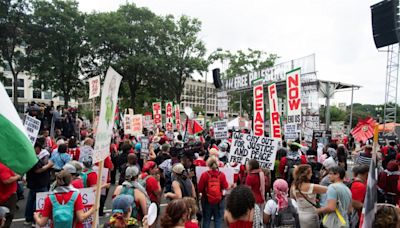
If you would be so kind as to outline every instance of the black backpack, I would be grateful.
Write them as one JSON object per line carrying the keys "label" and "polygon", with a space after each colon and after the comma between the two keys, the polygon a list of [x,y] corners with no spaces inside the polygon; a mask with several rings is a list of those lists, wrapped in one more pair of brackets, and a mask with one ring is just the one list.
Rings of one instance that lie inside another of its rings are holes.
{"label": "black backpack", "polygon": [[288,200],[288,207],[280,211],[278,209],[278,204],[276,200],[277,199],[273,199],[277,206],[277,208],[275,212],[271,215],[271,228],[283,227],[288,228],[300,228],[299,217],[296,209],[293,205],[290,198]]}
{"label": "black backpack", "polygon": [[286,169],[284,170],[286,170],[285,174],[286,180],[289,186],[290,186],[294,178],[293,179],[294,166],[296,165],[300,165],[301,163],[301,158],[299,157],[295,157],[297,158],[287,158]]}
{"label": "black backpack", "polygon": [[318,184],[319,184],[321,179],[320,168],[318,166],[320,165],[317,163],[309,162],[308,164],[311,166],[312,170],[312,172],[311,183]]}

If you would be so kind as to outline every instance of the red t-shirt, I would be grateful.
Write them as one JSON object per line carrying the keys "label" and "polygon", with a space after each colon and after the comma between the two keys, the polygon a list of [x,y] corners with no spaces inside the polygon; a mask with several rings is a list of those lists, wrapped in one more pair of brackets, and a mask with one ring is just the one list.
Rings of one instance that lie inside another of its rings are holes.
{"label": "red t-shirt", "polygon": [[77,189],[81,189],[84,188],[83,180],[79,178],[77,179],[75,179],[71,181],[71,185],[75,188]]}
{"label": "red t-shirt", "polygon": [[197,159],[193,161],[193,164],[196,166],[204,167],[207,166],[206,161],[205,161],[201,159]]}
{"label": "red t-shirt", "polygon": [[217,170],[210,170],[208,171],[203,173],[200,178],[198,186],[199,193],[203,193],[203,195],[205,195],[207,194],[206,190],[207,186],[207,183],[209,179],[209,174],[212,175],[218,175],[218,173],[220,173],[219,175],[221,187],[221,190],[226,189],[229,187],[225,174]]}
{"label": "red t-shirt", "polygon": [[[107,168],[108,170],[107,183],[110,183],[111,181],[110,174],[111,170],[115,167],[114,166],[113,164],[110,156],[107,156],[104,161],[104,168]],[[98,166],[99,163],[96,163],[94,164]]]}
{"label": "red t-shirt", "polygon": [[[352,195],[352,199],[358,201],[360,201],[361,203],[365,203],[364,202],[366,191],[366,184],[359,181],[354,181],[351,185],[351,190],[350,188]],[[361,219],[361,210],[360,211],[359,209],[358,214]]]}
{"label": "red t-shirt", "polygon": [[68,149],[68,153],[71,157],[72,161],[73,160],[79,161],[80,154],[80,150],[77,146],[76,148],[70,148]]}
{"label": "red t-shirt", "polygon": [[17,191],[17,183],[16,181],[12,183],[8,184],[4,184],[3,182],[16,175],[15,174],[11,169],[10,169],[1,163],[0,164],[0,203],[3,203],[8,200],[9,197]]}
{"label": "red t-shirt", "polygon": [[[53,206],[50,200],[49,196],[48,195],[45,199],[43,212],[42,213],[43,217],[47,217],[52,218],[52,212]],[[69,201],[72,196],[73,192],[71,191],[67,193],[56,193],[55,195],[58,202],[60,203],[64,202],[64,203]],[[85,209],[83,204],[81,195],[79,194],[74,204],[74,212]],[[77,223],[76,221],[76,228],[81,228],[84,226],[80,223]],[[76,216],[74,214],[74,221],[76,220]]]}
{"label": "red t-shirt", "polygon": [[[146,181],[146,191],[150,198],[151,202],[157,202],[157,197],[155,193],[153,192],[160,190],[160,185],[156,178],[152,176],[150,176]],[[142,173],[142,179],[143,179],[149,175],[146,173]]]}
{"label": "red t-shirt", "polygon": [[264,201],[261,194],[262,194],[260,190],[260,177],[258,173],[250,173],[246,178],[246,185],[248,185],[251,189],[255,198],[257,204],[261,204],[265,202]]}
{"label": "red t-shirt", "polygon": [[[96,185],[97,183],[97,173],[94,171],[90,172],[88,175],[87,173],[86,187],[91,187]],[[82,170],[85,172],[88,170],[86,169]]]}

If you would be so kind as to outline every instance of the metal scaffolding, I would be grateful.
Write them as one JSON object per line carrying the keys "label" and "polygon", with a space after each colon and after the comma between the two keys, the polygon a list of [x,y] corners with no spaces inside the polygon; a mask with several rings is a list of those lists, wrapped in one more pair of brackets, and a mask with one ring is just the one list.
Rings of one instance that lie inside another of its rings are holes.
{"label": "metal scaffolding", "polygon": [[385,95],[384,118],[384,124],[396,122],[397,112],[397,101],[398,81],[399,61],[399,57],[400,47],[398,43],[388,46],[387,57],[387,69],[386,76]]}

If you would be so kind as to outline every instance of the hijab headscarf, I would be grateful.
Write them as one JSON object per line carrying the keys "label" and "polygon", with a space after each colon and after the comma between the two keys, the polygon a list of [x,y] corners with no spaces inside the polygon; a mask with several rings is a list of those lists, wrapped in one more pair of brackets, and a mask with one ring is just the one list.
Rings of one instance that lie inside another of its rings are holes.
{"label": "hijab headscarf", "polygon": [[289,188],[288,187],[288,183],[283,179],[278,179],[274,182],[273,187],[276,199],[278,204],[277,206],[279,211],[288,207],[288,192]]}

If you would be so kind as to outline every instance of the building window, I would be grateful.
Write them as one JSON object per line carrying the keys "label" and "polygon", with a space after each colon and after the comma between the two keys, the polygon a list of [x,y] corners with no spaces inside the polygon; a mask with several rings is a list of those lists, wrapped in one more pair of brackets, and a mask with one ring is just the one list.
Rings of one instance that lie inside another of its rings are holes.
{"label": "building window", "polygon": [[11,87],[12,85],[12,79],[10,78],[5,78],[3,82],[4,82],[4,86],[7,87]]}
{"label": "building window", "polygon": [[44,99],[46,99],[51,100],[52,98],[52,92],[50,91],[46,91],[48,92],[44,92],[43,95]]}
{"label": "building window", "polygon": [[39,90],[33,90],[33,98],[37,99],[41,99],[42,98],[41,95],[41,91]]}
{"label": "building window", "polygon": [[18,113],[24,113],[25,111],[25,105],[20,103],[17,105],[17,109]]}
{"label": "building window", "polygon": [[20,98],[24,98],[25,97],[24,94],[24,90],[18,90],[18,96],[16,97]]}
{"label": "building window", "polygon": [[13,97],[13,90],[11,89],[6,89],[6,91],[9,97]]}
{"label": "building window", "polygon": [[18,87],[24,87],[24,79],[18,79]]}

